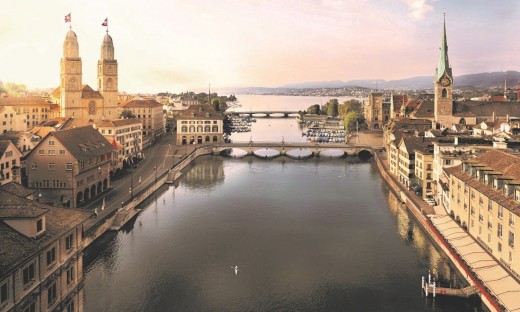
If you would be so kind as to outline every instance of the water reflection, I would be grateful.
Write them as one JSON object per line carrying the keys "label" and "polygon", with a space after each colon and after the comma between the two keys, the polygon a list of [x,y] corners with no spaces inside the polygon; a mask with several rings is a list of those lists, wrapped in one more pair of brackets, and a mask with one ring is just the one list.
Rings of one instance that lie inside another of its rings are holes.
{"label": "water reflection", "polygon": [[[176,189],[170,188],[141,213],[130,233],[110,233],[86,249],[85,311],[358,311],[471,311],[473,307],[464,300],[452,298],[437,298],[434,303],[423,298],[420,291],[420,277],[432,268],[453,282],[457,279],[430,242],[384,185],[379,176],[369,174],[374,165],[354,158],[298,160],[283,158],[267,161],[249,157],[245,159],[225,159],[215,156],[197,158]],[[237,275],[229,268],[237,264],[242,271]]]}

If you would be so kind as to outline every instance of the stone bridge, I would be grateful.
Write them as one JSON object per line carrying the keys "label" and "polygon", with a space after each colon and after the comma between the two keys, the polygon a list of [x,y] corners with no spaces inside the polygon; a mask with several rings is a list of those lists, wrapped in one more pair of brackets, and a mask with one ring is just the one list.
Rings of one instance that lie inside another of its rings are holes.
{"label": "stone bridge", "polygon": [[328,151],[339,151],[344,153],[339,156],[358,156],[362,158],[370,158],[374,153],[383,149],[383,147],[369,146],[348,144],[340,143],[336,144],[332,143],[320,143],[298,142],[255,142],[252,141],[248,142],[239,142],[216,144],[212,144],[213,154],[220,154],[225,151],[235,148],[240,149],[246,152],[246,155],[258,155],[256,152],[264,150],[278,151],[278,154],[273,157],[286,155],[291,157],[291,152],[300,151],[308,151],[309,156],[315,156],[319,157],[321,152]]}
{"label": "stone bridge", "polygon": [[[286,118],[289,117],[293,117],[298,115],[300,113],[297,111],[289,111],[285,110],[281,111],[267,111],[264,110],[260,111],[247,111],[249,112],[243,111],[235,112],[231,111],[227,111],[223,114],[228,115],[239,115],[244,116],[249,115],[247,116],[253,117],[253,115],[265,115],[266,119],[270,117],[274,114],[281,115]],[[254,116],[257,117],[261,117],[259,116]]]}

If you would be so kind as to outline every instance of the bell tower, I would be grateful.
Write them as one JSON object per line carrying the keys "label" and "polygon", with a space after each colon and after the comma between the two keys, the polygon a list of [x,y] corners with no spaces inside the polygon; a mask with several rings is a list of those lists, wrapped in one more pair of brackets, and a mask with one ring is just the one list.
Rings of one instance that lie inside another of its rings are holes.
{"label": "bell tower", "polygon": [[117,114],[118,88],[118,64],[114,57],[114,48],[113,41],[107,30],[107,32],[103,40],[101,48],[101,55],[98,64],[98,91],[104,96],[103,116],[107,118],[118,118]]}
{"label": "bell tower", "polygon": [[453,110],[453,99],[452,95],[453,87],[453,79],[452,70],[449,64],[448,53],[448,48],[446,34],[445,14],[444,16],[442,38],[440,52],[439,62],[435,72],[434,81],[434,114],[435,122],[446,127],[451,125]]}
{"label": "bell tower", "polygon": [[63,47],[63,56],[60,65],[60,114],[64,117],[81,117],[82,75],[82,62],[79,56],[79,46],[76,34],[71,29],[67,32]]}

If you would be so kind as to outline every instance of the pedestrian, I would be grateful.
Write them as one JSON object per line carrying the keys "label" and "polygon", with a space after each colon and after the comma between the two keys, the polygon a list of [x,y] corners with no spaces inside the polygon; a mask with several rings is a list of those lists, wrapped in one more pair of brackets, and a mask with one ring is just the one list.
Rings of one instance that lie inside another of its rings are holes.
{"label": "pedestrian", "polygon": [[139,184],[140,184],[142,180],[140,175],[139,180]]}

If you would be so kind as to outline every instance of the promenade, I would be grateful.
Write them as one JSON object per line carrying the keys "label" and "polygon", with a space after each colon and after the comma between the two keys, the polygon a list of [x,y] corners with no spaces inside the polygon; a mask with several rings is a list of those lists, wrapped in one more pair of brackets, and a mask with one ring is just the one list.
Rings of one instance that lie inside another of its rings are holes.
{"label": "promenade", "polygon": [[396,177],[390,174],[387,162],[384,155],[375,155],[378,166],[383,177],[392,189],[404,203],[441,250],[445,253],[470,285],[475,285],[479,291],[483,302],[491,311],[520,311],[520,284],[502,265],[498,260],[493,258],[484,248],[447,214],[445,209],[440,206],[432,207],[397,181]]}

